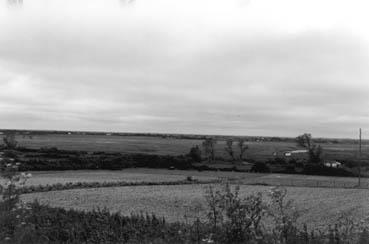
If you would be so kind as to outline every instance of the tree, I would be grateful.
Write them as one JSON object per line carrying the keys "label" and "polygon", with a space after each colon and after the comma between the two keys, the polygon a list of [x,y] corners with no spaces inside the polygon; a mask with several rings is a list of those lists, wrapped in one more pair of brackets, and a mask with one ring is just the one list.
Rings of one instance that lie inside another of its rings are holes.
{"label": "tree", "polygon": [[298,145],[307,149],[308,151],[309,159],[309,163],[319,164],[320,163],[323,161],[323,148],[319,145],[314,144],[311,134],[305,133],[304,134],[297,137],[296,136],[296,141]]}
{"label": "tree", "polygon": [[201,151],[198,145],[191,147],[190,151],[188,155],[194,162],[201,162]]}
{"label": "tree", "polygon": [[301,135],[300,134],[297,138],[296,136],[296,141],[299,146],[309,149],[311,148],[313,144],[312,142],[312,138],[311,134],[305,133]]}
{"label": "tree", "polygon": [[241,161],[242,160],[244,159],[244,155],[247,149],[249,148],[248,145],[245,145],[245,140],[243,139],[239,139],[238,144],[239,149],[240,153],[239,157]]}
{"label": "tree", "polygon": [[225,150],[230,156],[233,162],[234,160],[235,162],[235,159],[233,147],[233,141],[232,139],[228,139],[226,142],[226,145]]}
{"label": "tree", "polygon": [[18,144],[18,143],[15,138],[15,133],[13,132],[7,132],[3,138],[4,146],[5,144],[6,149],[16,149],[16,148]]}
{"label": "tree", "polygon": [[202,146],[205,154],[209,163],[215,160],[215,150],[214,148],[216,143],[216,139],[212,138],[206,138],[204,142],[203,140]]}
{"label": "tree", "polygon": [[317,164],[321,163],[323,160],[323,148],[319,145],[313,145],[311,149],[309,149],[309,159],[310,163],[314,163]]}

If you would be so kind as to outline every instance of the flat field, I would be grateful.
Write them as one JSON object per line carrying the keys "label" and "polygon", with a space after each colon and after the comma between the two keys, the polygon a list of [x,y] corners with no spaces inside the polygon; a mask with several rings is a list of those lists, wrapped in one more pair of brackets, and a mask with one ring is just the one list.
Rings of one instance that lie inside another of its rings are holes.
{"label": "flat field", "polygon": [[[295,206],[302,212],[300,221],[308,223],[310,227],[326,227],[337,219],[340,212],[346,212],[355,218],[361,218],[369,215],[369,190],[363,189],[340,189],[339,186],[354,186],[357,182],[357,178],[315,176],[280,174],[267,174],[205,171],[201,172],[193,171],[154,169],[141,169],[128,169],[120,171],[87,170],[75,171],[65,171],[33,172],[33,176],[26,185],[32,185],[74,182],[143,181],[147,182],[170,181],[182,180],[189,176],[193,176],[197,179],[204,180],[219,178],[229,179],[234,184],[240,184],[242,197],[257,192],[263,192],[265,197],[271,186],[249,185],[247,184],[266,184],[287,186],[289,198],[295,200]],[[106,208],[114,213],[118,211],[125,215],[133,213],[154,213],[158,216],[164,216],[167,220],[172,222],[180,220],[191,221],[198,215],[205,220],[205,201],[204,194],[208,185],[186,185],[136,186],[80,189],[27,194],[21,196],[24,201],[32,201],[37,199],[41,202],[53,206],[83,210],[90,210],[98,208]],[[369,186],[369,180],[363,178],[363,186]],[[305,186],[321,186],[319,187],[303,187]]]}
{"label": "flat field", "polygon": [[[140,186],[100,188],[70,190],[28,194],[21,196],[24,201],[32,201],[37,199],[42,203],[46,203],[56,207],[71,208],[82,210],[90,210],[98,208],[106,208],[110,211],[114,212],[118,211],[125,215],[133,213],[154,213],[158,216],[164,216],[167,220],[172,222],[180,220],[186,221],[191,221],[197,216],[205,220],[205,200],[204,195],[207,185],[177,185],[175,186]],[[338,189],[320,188],[288,187],[288,198],[294,200],[296,206],[301,212],[300,221],[308,223],[309,227],[326,227],[331,224],[339,217],[340,213],[346,212],[355,219],[361,219],[369,215],[369,191],[361,189]],[[270,187],[264,186],[250,186],[242,185],[240,192],[243,197],[256,192],[262,192],[265,198]]]}
{"label": "flat field", "polygon": [[[185,180],[187,176],[192,176],[199,180],[227,179],[237,184],[262,184],[288,186],[313,187],[326,187],[339,188],[354,187],[357,183],[357,178],[351,177],[339,177],[317,176],[306,175],[286,174],[273,174],[251,173],[232,172],[212,171],[178,170],[155,169],[141,168],[135,169],[126,169],[118,171],[98,170],[55,171],[36,171],[32,172],[33,177],[27,181],[27,185],[41,185],[74,182],[109,182],[116,181],[139,182],[137,181],[152,182],[176,181]],[[363,178],[361,183],[363,188],[369,188],[369,178]]]}
{"label": "flat field", "polygon": [[[179,139],[148,136],[126,136],[90,135],[70,134],[72,135],[54,134],[46,134],[44,135],[35,135],[31,138],[27,136],[17,136],[20,146],[30,148],[53,147],[66,150],[80,150],[92,152],[95,151],[133,153],[145,153],[165,155],[178,155],[188,153],[191,147],[195,145],[201,146],[202,140],[192,139]],[[273,152],[280,152],[297,149],[295,142],[247,142],[249,148],[246,152],[247,157],[257,160],[265,160],[273,157]],[[355,159],[357,152],[357,145],[351,144],[347,142],[335,144],[327,143],[321,144],[325,150],[326,156],[332,159]],[[224,151],[225,141],[218,141],[216,145],[216,155],[226,158],[229,156]],[[364,153],[363,158],[369,158],[369,145],[365,144],[362,149]],[[235,147],[236,155],[238,149]]]}
{"label": "flat field", "polygon": [[188,171],[172,170],[174,171],[155,169],[128,169],[119,171],[99,170],[84,170],[52,171],[32,171],[32,177],[27,181],[27,185],[43,185],[61,183],[63,184],[71,182],[113,182],[117,181],[136,182],[155,182],[178,181],[185,180],[187,176],[196,176],[196,179],[201,180],[209,180],[216,179],[218,176],[212,176],[209,174],[196,174],[196,171]]}

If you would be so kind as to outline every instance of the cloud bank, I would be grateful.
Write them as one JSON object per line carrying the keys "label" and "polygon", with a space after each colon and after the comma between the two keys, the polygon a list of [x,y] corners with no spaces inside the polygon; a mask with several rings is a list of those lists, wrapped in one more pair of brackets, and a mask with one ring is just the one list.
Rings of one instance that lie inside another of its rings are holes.
{"label": "cloud bank", "polygon": [[369,120],[369,58],[368,53],[369,35],[363,23],[368,19],[363,11],[366,5],[364,1],[349,5],[346,1],[277,1],[238,1],[203,0],[199,1],[137,0],[129,4],[125,1],[81,0],[51,0],[47,2],[41,0],[25,1],[22,7],[0,5],[0,128],[37,129],[88,130],[145,132],[293,136],[306,131],[318,136],[337,137],[354,137],[358,127],[368,128]]}

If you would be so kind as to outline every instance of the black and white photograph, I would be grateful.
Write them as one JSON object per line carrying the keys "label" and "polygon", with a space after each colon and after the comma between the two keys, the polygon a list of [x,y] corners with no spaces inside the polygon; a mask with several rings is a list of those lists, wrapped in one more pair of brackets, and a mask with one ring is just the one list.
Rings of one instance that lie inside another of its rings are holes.
{"label": "black and white photograph", "polygon": [[0,0],[0,244],[242,244],[369,244],[369,1],[363,0],[23,0]]}

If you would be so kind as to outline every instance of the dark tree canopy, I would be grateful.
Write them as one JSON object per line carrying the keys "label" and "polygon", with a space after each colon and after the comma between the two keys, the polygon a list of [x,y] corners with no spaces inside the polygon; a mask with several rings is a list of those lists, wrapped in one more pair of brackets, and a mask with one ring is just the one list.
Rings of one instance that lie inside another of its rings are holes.
{"label": "dark tree canopy", "polygon": [[15,134],[14,132],[7,132],[3,138],[3,142],[6,148],[9,149],[16,149],[18,145],[18,142],[16,141]]}
{"label": "dark tree canopy", "polygon": [[201,150],[198,145],[191,147],[189,154],[188,154],[191,159],[195,162],[201,162]]}
{"label": "dark tree canopy", "polygon": [[297,137],[296,138],[297,145],[305,148],[308,150],[309,158],[309,163],[318,164],[322,162],[323,160],[323,148],[319,145],[314,144],[311,134],[307,133],[303,133],[305,134],[300,135]]}
{"label": "dark tree canopy", "polygon": [[233,162],[235,159],[233,147],[233,141],[232,139],[228,139],[226,142],[225,152],[226,151],[228,153],[232,160]]}
{"label": "dark tree canopy", "polygon": [[305,133],[301,135],[300,134],[297,138],[296,136],[296,141],[299,146],[309,149],[312,147],[312,138],[311,134]]}
{"label": "dark tree canopy", "polygon": [[206,138],[204,142],[203,140],[202,146],[205,154],[207,158],[208,162],[211,162],[215,160],[215,149],[216,139],[212,138]]}
{"label": "dark tree canopy", "polygon": [[239,156],[240,160],[243,160],[245,156],[244,155],[247,149],[249,148],[248,145],[245,145],[245,140],[243,139],[239,139],[238,144],[239,149],[240,153]]}

